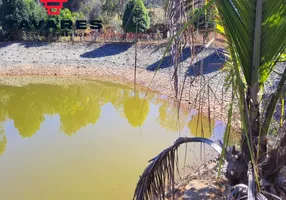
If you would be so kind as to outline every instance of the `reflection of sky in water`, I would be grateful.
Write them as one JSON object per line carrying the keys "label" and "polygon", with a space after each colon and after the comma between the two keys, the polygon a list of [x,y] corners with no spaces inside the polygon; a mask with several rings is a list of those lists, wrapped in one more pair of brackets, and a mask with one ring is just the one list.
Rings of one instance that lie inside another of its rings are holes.
{"label": "reflection of sky in water", "polygon": [[220,141],[222,141],[224,134],[225,129],[226,127],[225,123],[220,121],[216,121],[215,126],[212,137],[210,139],[214,141],[222,140]]}
{"label": "reflection of sky in water", "polygon": [[[1,173],[0,188],[1,199],[19,199],[23,200],[56,199],[131,199],[136,184],[139,176],[147,165],[149,160],[169,146],[180,136],[192,137],[188,124],[198,113],[193,110],[189,112],[183,110],[180,114],[183,124],[179,128],[175,126],[176,110],[173,103],[164,96],[152,93],[147,98],[144,115],[141,122],[137,117],[139,112],[134,109],[143,107],[141,98],[145,96],[144,92],[140,93],[139,98],[133,100],[132,89],[108,83],[96,83],[72,86],[30,85],[22,87],[0,86],[0,123],[5,124],[5,132],[7,143],[4,151],[0,157],[0,169]],[[225,125],[216,120],[211,139],[222,139]],[[193,153],[199,155],[200,149],[198,145],[189,145]],[[193,164],[195,158],[190,156],[188,161]],[[43,121],[38,119],[43,116]],[[4,123],[1,119],[6,119]]]}

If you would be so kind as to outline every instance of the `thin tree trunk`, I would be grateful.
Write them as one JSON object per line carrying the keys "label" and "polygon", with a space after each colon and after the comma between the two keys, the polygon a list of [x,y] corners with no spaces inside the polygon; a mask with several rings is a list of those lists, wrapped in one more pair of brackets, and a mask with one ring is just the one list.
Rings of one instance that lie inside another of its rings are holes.
{"label": "thin tree trunk", "polygon": [[262,0],[257,0],[256,7],[256,18],[254,34],[255,34],[254,40],[253,51],[253,55],[251,81],[251,86],[249,89],[250,94],[249,95],[251,101],[249,106],[250,110],[251,131],[253,137],[257,137],[259,136],[260,124],[260,118],[259,107],[260,101],[258,93],[260,88],[259,83],[259,75],[260,77],[259,71],[261,55],[260,51],[261,47],[261,42],[262,20],[262,4],[263,6]]}
{"label": "thin tree trunk", "polygon": [[[246,99],[246,108],[249,112],[249,119],[250,123],[248,129],[248,131],[244,134],[247,134],[250,141],[249,141],[253,149],[249,149],[249,145],[245,142],[247,142],[245,137],[242,146],[242,151],[246,154],[247,163],[250,159],[249,151],[254,151],[252,155],[257,155],[255,147],[258,144],[262,144],[260,137],[259,139],[260,121],[260,114],[259,110],[260,104],[259,89],[260,91],[259,80],[259,75],[260,77],[259,71],[260,63],[261,55],[260,57],[261,41],[262,19],[262,4],[263,6],[262,0],[257,0],[256,7],[256,17],[254,33],[253,50],[252,71],[250,79],[250,85],[248,88]],[[265,146],[259,147],[262,151],[266,152]]]}

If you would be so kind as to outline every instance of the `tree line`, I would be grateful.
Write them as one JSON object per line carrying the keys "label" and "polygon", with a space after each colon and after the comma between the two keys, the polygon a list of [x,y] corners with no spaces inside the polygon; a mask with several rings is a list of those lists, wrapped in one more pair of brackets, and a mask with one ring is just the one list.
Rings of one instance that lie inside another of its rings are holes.
{"label": "tree line", "polygon": [[[29,32],[30,36],[34,32],[35,34],[43,36],[46,38],[50,35],[61,32],[59,22],[62,20],[70,20],[74,21],[77,19],[84,19],[89,21],[94,20],[101,20],[104,25],[114,27],[120,31],[121,30],[133,31],[135,26],[134,25],[135,21],[134,16],[136,14],[139,32],[146,31],[150,26],[150,19],[147,11],[145,5],[142,0],[130,0],[129,2],[126,0],[118,0],[114,1],[108,0],[71,0],[66,3],[60,13],[60,15],[52,16],[48,16],[44,6],[37,0],[0,0],[0,41],[22,40],[25,39],[25,34],[28,30],[16,28],[7,30],[5,26],[7,21],[16,21],[20,24],[23,20],[27,22],[45,20],[45,21],[54,20],[57,25],[56,29],[49,29],[47,30],[42,27],[39,31],[33,28]],[[136,9],[132,8],[136,5]],[[127,21],[128,26],[125,25]]]}
{"label": "tree line", "polygon": [[[141,0],[76,0],[69,0],[64,6],[59,15],[53,16],[48,16],[43,4],[38,0],[0,0],[0,41],[29,40],[58,40],[63,36],[69,36],[72,41],[72,33],[78,34],[74,25],[72,30],[62,30],[60,22],[63,20],[68,20],[74,23],[77,20],[88,20],[86,21],[98,20],[102,21],[103,27],[103,32],[107,31],[111,29],[118,33],[134,32],[145,33],[156,33],[164,35],[166,38],[167,28],[166,14],[167,8],[167,0],[149,0],[145,1]],[[213,21],[206,19],[206,15],[202,15],[195,24],[196,27],[205,28],[205,21],[210,21],[210,27],[213,27]],[[13,29],[7,28],[7,21],[16,21],[18,24]],[[56,27],[47,29],[45,28],[48,21],[54,20]],[[40,24],[40,29],[36,28],[33,24]],[[45,22],[44,26],[39,23],[42,20],[46,21]],[[189,14],[191,16],[197,13],[191,11]],[[91,29],[88,25],[87,29]],[[31,24],[26,23],[36,22]],[[27,30],[27,25],[30,28]]]}

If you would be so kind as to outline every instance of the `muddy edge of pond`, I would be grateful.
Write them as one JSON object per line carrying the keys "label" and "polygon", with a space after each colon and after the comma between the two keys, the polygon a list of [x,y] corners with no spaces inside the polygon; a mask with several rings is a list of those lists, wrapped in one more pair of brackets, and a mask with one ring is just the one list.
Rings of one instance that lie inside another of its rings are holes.
{"label": "muddy edge of pond", "polygon": [[[134,45],[130,44],[88,44],[50,43],[24,42],[26,43],[4,43],[0,44],[0,83],[10,77],[38,76],[75,77],[93,77],[91,78],[99,77],[102,79],[119,83],[132,84],[134,80]],[[227,122],[227,109],[232,97],[229,92],[223,92],[223,84],[225,77],[225,73],[218,70],[214,70],[204,75],[205,80],[212,78],[209,82],[211,90],[207,91],[207,84],[201,95],[201,103],[199,103],[200,89],[202,85],[199,77],[190,85],[191,76],[186,80],[182,100],[184,107],[196,108],[208,116],[210,110],[210,117],[219,120]],[[160,44],[150,45],[139,44],[138,53],[138,64],[136,81],[138,85],[142,86],[169,96],[170,98],[174,98],[175,93],[173,89],[172,76],[172,71],[167,59],[165,64],[166,68],[158,70],[155,74],[154,67],[158,65],[165,50],[165,45]],[[197,56],[203,58],[208,56],[216,50],[208,48]],[[238,112],[235,112],[233,126],[238,128],[239,124]],[[191,62],[189,58],[181,63],[186,70]],[[179,74],[180,88],[184,79],[184,73]],[[209,101],[210,107],[207,106]]]}

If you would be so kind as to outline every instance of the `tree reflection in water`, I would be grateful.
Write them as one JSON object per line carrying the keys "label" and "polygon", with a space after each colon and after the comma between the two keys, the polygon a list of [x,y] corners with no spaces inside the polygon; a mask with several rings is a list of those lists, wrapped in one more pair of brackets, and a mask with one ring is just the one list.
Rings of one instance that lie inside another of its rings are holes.
{"label": "tree reflection in water", "polygon": [[138,127],[142,125],[146,119],[147,116],[149,112],[150,108],[149,102],[140,97],[138,93],[132,95],[129,91],[128,95],[125,91],[124,106],[124,110],[125,116],[128,120],[129,124],[134,127]]}
{"label": "tree reflection in water", "polygon": [[188,117],[188,111],[184,110],[180,110],[178,113],[177,104],[174,102],[163,101],[160,107],[159,108],[159,118],[158,116],[157,121],[160,125],[160,126],[168,130],[176,132],[178,131],[182,131],[182,129],[186,126],[186,122]]}
{"label": "tree reflection in water", "polygon": [[2,101],[2,97],[6,97],[5,103],[0,101],[1,107],[0,120],[4,122],[7,118],[14,121],[14,126],[18,129],[19,133],[22,137],[30,137],[36,133],[45,119],[45,115],[60,115],[61,129],[66,135],[72,135],[82,128],[90,124],[95,124],[100,117],[101,107],[110,102],[117,111],[122,114],[120,115],[126,117],[131,126],[136,127],[141,126],[144,122],[150,109],[149,103],[147,100],[143,105],[144,99],[138,96],[140,92],[135,94],[135,96],[132,95],[133,91],[131,87],[126,87],[116,84],[101,82],[92,82],[93,83],[67,85],[30,84],[24,87],[4,86],[0,86],[1,97],[0,98]]}
{"label": "tree reflection in water", "polygon": [[214,129],[215,123],[216,122],[212,119],[209,119],[209,118],[205,116],[200,113],[197,114],[192,116],[191,120],[188,123],[188,128],[189,126],[190,133],[192,136],[199,137],[210,138],[212,135]]}
{"label": "tree reflection in water", "polygon": [[[0,85],[0,123],[4,122],[8,119],[13,120],[15,128],[17,128],[20,135],[24,138],[30,137],[37,133],[45,119],[47,115],[52,116],[56,115],[60,116],[61,131],[70,136],[75,134],[82,128],[90,124],[96,124],[101,114],[101,107],[108,103],[111,103],[120,116],[126,118],[129,124],[133,127],[138,127],[143,125],[150,110],[150,103],[159,106],[159,115],[156,121],[161,127],[174,132],[181,131],[184,127],[188,126],[192,135],[197,136],[203,136],[209,138],[214,128],[214,121],[211,119],[211,129],[209,129],[209,122],[207,117],[195,115],[187,124],[189,110],[182,110],[178,113],[176,104],[173,101],[164,99],[160,94],[149,92],[149,95],[144,99],[145,95],[145,91],[134,92],[132,87],[124,86],[108,82],[97,81],[87,82],[82,83],[58,85],[48,84],[30,84],[22,87],[18,87],[7,85]],[[2,127],[0,134],[0,154],[4,152],[6,144],[6,137]],[[201,129],[204,134],[201,134]]]}

